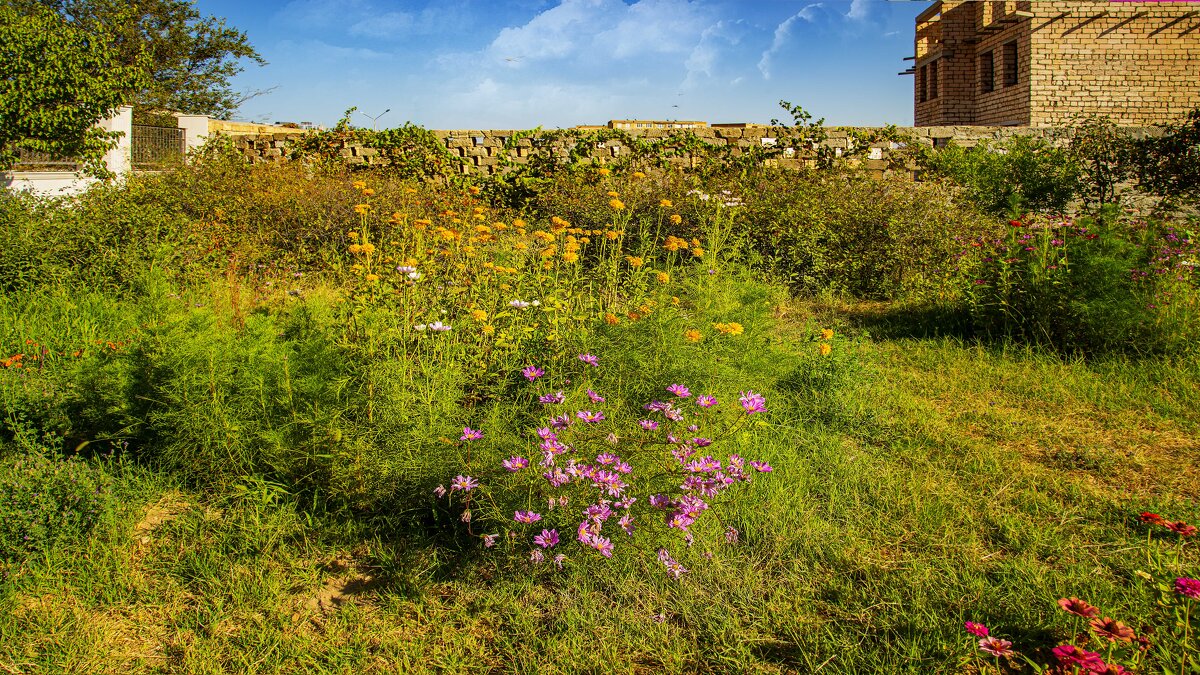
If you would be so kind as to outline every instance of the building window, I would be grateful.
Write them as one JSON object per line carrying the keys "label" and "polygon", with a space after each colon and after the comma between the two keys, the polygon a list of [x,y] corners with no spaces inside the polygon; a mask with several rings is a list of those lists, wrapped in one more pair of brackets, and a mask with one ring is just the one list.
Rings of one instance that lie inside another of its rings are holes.
{"label": "building window", "polygon": [[938,61],[934,60],[930,65],[929,78],[930,94],[929,96],[932,100],[938,98],[939,94],[939,76],[938,78],[939,66]]}
{"label": "building window", "polygon": [[1006,87],[1018,84],[1018,46],[1016,41],[1003,44],[1004,74],[1004,84]]}
{"label": "building window", "polygon": [[995,86],[994,56],[992,51],[988,51],[980,56],[980,69],[979,76],[981,92],[986,93],[994,91]]}
{"label": "building window", "polygon": [[917,85],[919,101],[924,102],[928,101],[926,84],[928,65],[922,65],[918,73]]}

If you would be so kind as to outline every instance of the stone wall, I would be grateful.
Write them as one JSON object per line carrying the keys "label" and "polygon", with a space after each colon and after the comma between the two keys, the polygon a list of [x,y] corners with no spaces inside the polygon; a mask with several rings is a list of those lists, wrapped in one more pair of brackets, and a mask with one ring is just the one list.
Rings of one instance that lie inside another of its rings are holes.
{"label": "stone wall", "polygon": [[[462,171],[467,174],[488,175],[503,170],[502,154],[505,143],[520,132],[512,130],[438,130],[430,132],[445,144],[450,153],[464,159]],[[855,150],[853,159],[879,177],[892,172],[912,174],[917,167],[897,160],[901,156],[902,144],[889,141],[875,142],[864,148],[856,148],[855,135],[883,132],[882,128],[852,127],[826,128],[828,139],[823,143],[839,157]],[[902,134],[910,135],[916,143],[939,148],[951,142],[957,145],[972,146],[985,141],[1003,141],[1019,134],[1062,141],[1061,131],[1049,128],[957,126],[928,126],[897,129]],[[748,128],[706,128],[691,130],[700,139],[712,145],[729,147],[735,157],[753,147],[764,147],[782,142],[778,130],[767,127]],[[234,147],[250,161],[256,163],[289,161],[293,145],[303,137],[299,132],[233,136]],[[377,150],[352,141],[336,141],[334,149],[348,164],[369,166],[382,162]],[[590,149],[590,155],[599,163],[610,163],[631,152],[620,140],[608,140]],[[535,151],[534,144],[539,141],[536,136],[519,139],[508,155],[514,163],[525,163]],[[811,152],[768,160],[775,165],[786,168],[796,168],[814,163]],[[671,130],[637,129],[626,132],[629,136],[648,140],[665,138],[675,133]],[[548,151],[566,158],[570,139],[549,140]],[[1125,129],[1132,135],[1141,136],[1158,133],[1155,127]],[[686,156],[671,159],[676,164],[686,166],[694,161]]]}

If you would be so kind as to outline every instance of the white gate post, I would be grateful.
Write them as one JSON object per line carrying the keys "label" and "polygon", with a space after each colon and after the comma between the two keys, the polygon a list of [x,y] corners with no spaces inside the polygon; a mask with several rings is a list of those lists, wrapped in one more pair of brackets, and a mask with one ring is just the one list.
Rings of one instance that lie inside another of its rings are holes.
{"label": "white gate post", "polygon": [[131,170],[132,124],[132,106],[122,106],[110,117],[102,120],[98,123],[99,127],[107,131],[119,131],[123,134],[119,139],[117,145],[106,153],[104,157],[104,163],[110,171],[119,176],[127,174]]}

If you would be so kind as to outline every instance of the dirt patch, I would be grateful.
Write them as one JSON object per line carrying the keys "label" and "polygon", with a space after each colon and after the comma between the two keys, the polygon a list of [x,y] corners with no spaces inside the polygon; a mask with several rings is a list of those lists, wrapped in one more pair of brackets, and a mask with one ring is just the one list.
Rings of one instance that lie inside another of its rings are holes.
{"label": "dirt patch", "polygon": [[190,504],[182,499],[182,495],[175,490],[164,495],[154,504],[149,507],[145,515],[134,527],[133,537],[140,544],[147,544],[151,542],[153,532],[163,524],[173,519],[180,513],[189,508]]}
{"label": "dirt patch", "polygon": [[360,596],[370,592],[380,585],[379,581],[374,577],[366,575],[351,575],[327,580],[321,589],[313,596],[307,600],[306,605],[311,611],[323,613],[331,613],[341,606],[354,600],[356,596]]}

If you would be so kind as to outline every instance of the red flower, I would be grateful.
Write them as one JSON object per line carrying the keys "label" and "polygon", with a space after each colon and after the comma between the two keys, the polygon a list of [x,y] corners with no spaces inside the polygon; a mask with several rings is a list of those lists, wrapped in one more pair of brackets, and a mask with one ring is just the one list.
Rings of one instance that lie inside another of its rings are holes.
{"label": "red flower", "polygon": [[1163,525],[1173,532],[1182,536],[1187,537],[1194,536],[1199,529],[1195,526],[1190,525],[1183,521],[1176,521],[1174,522],[1164,522]]}
{"label": "red flower", "polygon": [[1090,623],[1090,625],[1097,635],[1112,641],[1116,641],[1131,642],[1136,636],[1133,630],[1120,622],[1105,616],[1103,619],[1093,619]]}
{"label": "red flower", "polygon": [[1009,225],[1015,228],[1023,227],[1023,223],[1021,221],[1017,220],[1010,220]]}
{"label": "red flower", "polygon": [[1142,523],[1153,524],[1163,524],[1167,521],[1160,515],[1152,512],[1143,512],[1139,515],[1139,519]]}
{"label": "red flower", "polygon": [[1065,611],[1080,617],[1090,619],[1099,616],[1099,609],[1075,597],[1058,600],[1058,605]]}

